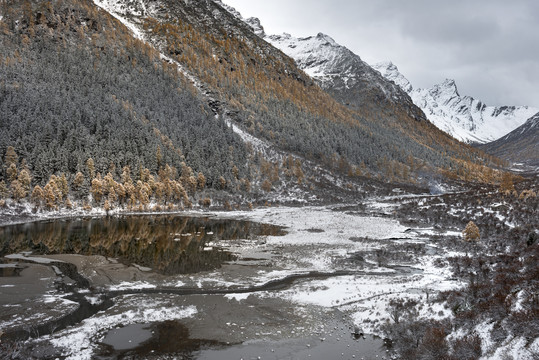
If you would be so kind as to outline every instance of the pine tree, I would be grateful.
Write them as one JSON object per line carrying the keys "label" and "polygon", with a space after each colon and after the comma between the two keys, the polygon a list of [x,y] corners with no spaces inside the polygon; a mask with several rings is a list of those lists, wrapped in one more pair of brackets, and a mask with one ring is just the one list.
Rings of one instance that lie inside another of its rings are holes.
{"label": "pine tree", "polygon": [[78,172],[77,172],[74,179],[72,183],[72,189],[77,193],[81,190],[84,183],[84,176],[80,171]]}
{"label": "pine tree", "polygon": [[149,203],[150,199],[149,200],[151,193],[151,188],[146,184],[140,180],[138,180],[136,188],[137,198],[141,207],[141,209],[145,209]]}
{"label": "pine tree", "polygon": [[93,179],[91,183],[91,190],[90,190],[95,202],[99,205],[101,202],[103,195],[104,195],[103,182],[100,174],[98,173],[96,178]]}
{"label": "pine tree", "polygon": [[43,189],[44,193],[45,204],[48,209],[53,209],[57,208],[57,201],[55,193],[56,193],[55,186],[54,182],[49,181],[45,186]]}
{"label": "pine tree", "polygon": [[199,171],[197,178],[197,186],[199,190],[203,190],[205,188],[206,184],[206,178],[201,171],[200,173]]}
{"label": "pine tree", "polygon": [[8,197],[9,195],[9,190],[6,185],[4,181],[0,181],[0,199],[4,199]]}
{"label": "pine tree", "polygon": [[65,174],[66,173],[62,173],[60,177],[57,178],[58,182],[57,183],[58,188],[60,191],[62,195],[62,199],[65,199],[69,193],[69,188],[67,178]]}
{"label": "pine tree", "polygon": [[108,200],[111,207],[118,201],[118,196],[117,192],[116,192],[119,187],[118,185],[119,185],[114,179],[111,173],[109,171],[103,180],[103,181],[105,188],[105,192],[108,193]]}
{"label": "pine tree", "polygon": [[227,183],[226,179],[222,176],[220,176],[218,180],[220,190],[221,189],[225,189]]}
{"label": "pine tree", "polygon": [[121,180],[124,185],[124,186],[128,184],[132,184],[132,180],[130,174],[130,167],[128,166],[124,166],[122,170],[121,179]]}
{"label": "pine tree", "polygon": [[30,173],[28,169],[24,169],[22,170],[21,170],[18,176],[18,180],[21,184],[24,189],[24,190],[27,194],[30,190],[31,182],[31,177]]}

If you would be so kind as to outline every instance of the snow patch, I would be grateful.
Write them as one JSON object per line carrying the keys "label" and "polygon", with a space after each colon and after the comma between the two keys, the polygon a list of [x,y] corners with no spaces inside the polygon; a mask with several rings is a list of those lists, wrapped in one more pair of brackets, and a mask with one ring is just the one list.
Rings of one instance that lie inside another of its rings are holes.
{"label": "snow patch", "polygon": [[235,300],[239,302],[240,302],[248,298],[251,294],[245,293],[241,294],[228,294],[224,297],[230,300]]}
{"label": "snow patch", "polygon": [[109,290],[112,291],[132,290],[141,289],[149,289],[156,288],[156,286],[157,285],[148,283],[148,282],[139,281],[137,282],[123,282],[119,284],[109,286]]}
{"label": "snow patch", "polygon": [[65,261],[63,261],[55,259],[51,259],[42,257],[32,257],[26,256],[30,254],[31,253],[24,252],[26,253],[22,253],[6,255],[5,258],[18,260],[29,261],[41,264],[49,264],[57,262],[61,263]]}
{"label": "snow patch", "polygon": [[137,310],[131,310],[117,315],[105,316],[101,316],[85,319],[80,326],[68,329],[60,332],[52,336],[50,340],[53,345],[66,349],[62,358],[70,360],[89,360],[93,358],[93,354],[95,347],[97,333],[117,326],[138,323],[150,323],[161,322],[169,320],[175,320],[194,316],[197,312],[196,306],[180,307],[155,307],[155,303],[141,303]]}

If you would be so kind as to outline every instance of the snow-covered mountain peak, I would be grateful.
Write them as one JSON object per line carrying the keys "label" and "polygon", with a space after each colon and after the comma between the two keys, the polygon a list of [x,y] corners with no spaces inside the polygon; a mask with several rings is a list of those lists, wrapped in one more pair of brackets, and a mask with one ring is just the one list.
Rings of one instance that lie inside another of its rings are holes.
{"label": "snow-covered mountain peak", "polygon": [[[379,71],[384,71],[388,74],[393,74],[399,72],[399,71],[396,65],[391,61],[382,61],[371,66],[374,68]],[[398,73],[401,75],[403,74]]]}
{"label": "snow-covered mountain peak", "polygon": [[320,33],[317,34],[316,39],[322,42],[322,45],[327,45],[337,47],[341,46],[337,44],[333,38],[326,34],[320,32]]}
{"label": "snow-covered mountain peak", "polygon": [[396,85],[400,86],[403,90],[410,94],[413,88],[408,79],[402,75],[398,69],[396,65],[395,65],[390,61],[383,61],[385,62],[380,62],[372,66],[376,70],[380,72],[386,79],[393,81]]}
{"label": "snow-covered mountain peak", "polygon": [[[442,83],[436,84],[428,90],[429,94],[433,98],[437,99],[445,105],[447,105],[453,102],[457,101],[461,99],[458,90],[457,86],[454,80],[450,79],[445,79]],[[474,99],[466,97],[462,100],[466,99],[470,102],[474,102]],[[418,90],[421,91],[421,89]]]}
{"label": "snow-covered mountain peak", "polygon": [[319,33],[315,36],[298,38],[285,33],[282,35],[270,35],[264,39],[281,50],[294,59],[299,66],[311,76],[326,76],[338,74],[341,75],[349,75],[352,71],[352,67],[362,66],[369,66],[360,59],[360,58],[345,47],[339,44],[331,37],[323,33]]}
{"label": "snow-covered mountain peak", "polygon": [[484,143],[496,140],[520,126],[528,119],[539,111],[539,109],[526,107],[504,106],[499,107],[487,106],[483,102],[468,96],[461,96],[456,83],[454,79],[448,79],[427,89],[414,88],[406,77],[401,74],[396,66],[390,60],[372,65],[386,78],[392,81],[409,94],[415,104],[421,108],[431,122],[444,131],[462,141]]}
{"label": "snow-covered mountain peak", "polygon": [[224,9],[226,10],[235,17],[241,20],[245,21],[241,15],[239,11],[238,11],[233,7],[224,3],[220,0],[213,0],[213,1]]}
{"label": "snow-covered mountain peak", "polygon": [[433,89],[440,94],[444,95],[445,96],[460,96],[457,86],[454,80],[452,79],[445,79],[442,83],[434,85],[432,89]]}

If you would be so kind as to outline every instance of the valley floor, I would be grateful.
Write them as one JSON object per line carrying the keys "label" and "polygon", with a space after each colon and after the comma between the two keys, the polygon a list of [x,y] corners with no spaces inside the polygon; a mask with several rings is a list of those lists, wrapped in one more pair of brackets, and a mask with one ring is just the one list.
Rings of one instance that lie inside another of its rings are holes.
{"label": "valley floor", "polygon": [[[1,301],[0,327],[6,334],[17,329],[27,329],[36,338],[22,342],[4,342],[2,350],[26,358],[53,358],[80,359],[103,358],[141,358],[160,359],[169,357],[209,359],[228,358],[391,358],[394,349],[382,340],[398,320],[395,304],[400,301],[417,303],[417,319],[441,320],[454,317],[452,310],[437,294],[465,287],[467,282],[453,273],[447,259],[466,255],[461,248],[454,249],[446,244],[461,241],[461,229],[449,226],[445,227],[409,220],[406,226],[398,209],[404,204],[432,198],[415,196],[375,198],[354,206],[298,207],[277,207],[259,208],[249,212],[211,212],[202,215],[218,219],[238,219],[276,225],[285,228],[285,235],[221,241],[206,246],[220,246],[239,256],[216,270],[184,275],[161,275],[135,264],[125,264],[100,256],[11,254],[8,258],[29,264],[19,277],[0,277]],[[539,352],[539,338],[528,340],[510,336],[497,343],[491,340],[489,323],[477,324],[475,330],[481,338],[482,359],[513,358],[534,360]],[[80,322],[57,331],[52,324],[46,333],[35,334],[37,326],[83,306],[80,297],[87,304],[97,307],[91,316],[82,316]],[[78,281],[59,273],[51,261],[75,263],[80,275],[89,280],[90,286],[77,292],[77,297],[59,290],[57,277],[67,284]]]}

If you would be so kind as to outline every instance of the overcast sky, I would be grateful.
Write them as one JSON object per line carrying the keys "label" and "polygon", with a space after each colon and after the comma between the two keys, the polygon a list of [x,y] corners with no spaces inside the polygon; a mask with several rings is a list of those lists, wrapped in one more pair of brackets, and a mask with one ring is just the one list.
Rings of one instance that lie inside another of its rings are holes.
{"label": "overcast sky", "polygon": [[460,95],[469,95],[484,101],[488,105],[526,105],[539,107],[539,0],[309,0],[222,0],[241,12],[244,17],[259,17],[268,35],[286,32],[298,37],[310,36],[322,32],[333,37],[336,41],[352,50],[368,63],[391,60],[416,88],[425,88],[441,82],[446,78],[455,79]]}

